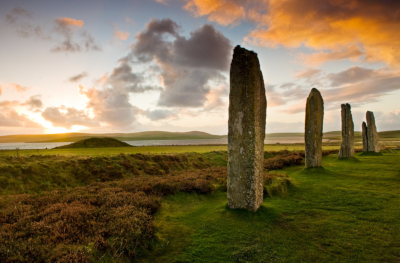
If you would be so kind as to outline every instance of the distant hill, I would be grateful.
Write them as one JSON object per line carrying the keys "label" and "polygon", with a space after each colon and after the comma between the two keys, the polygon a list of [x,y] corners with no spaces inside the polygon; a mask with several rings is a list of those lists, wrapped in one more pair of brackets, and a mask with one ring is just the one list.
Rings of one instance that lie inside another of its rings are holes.
{"label": "distant hill", "polygon": [[56,149],[60,149],[79,148],[95,148],[116,147],[134,147],[126,143],[113,138],[109,138],[105,137],[101,138],[93,137],[95,138],[91,138],[83,140],[78,141],[71,144],[58,147],[56,147]]}
{"label": "distant hill", "polygon": [[122,141],[147,140],[172,140],[195,139],[213,139],[226,138],[226,135],[214,135],[207,133],[198,131],[184,132],[175,132],[153,131],[148,132],[128,133],[117,133],[101,134],[79,133],[48,134],[34,135],[16,135],[0,136],[0,143],[7,143],[24,142],[28,143],[39,142],[76,142],[82,140],[88,139],[94,137],[107,137],[117,139]]}

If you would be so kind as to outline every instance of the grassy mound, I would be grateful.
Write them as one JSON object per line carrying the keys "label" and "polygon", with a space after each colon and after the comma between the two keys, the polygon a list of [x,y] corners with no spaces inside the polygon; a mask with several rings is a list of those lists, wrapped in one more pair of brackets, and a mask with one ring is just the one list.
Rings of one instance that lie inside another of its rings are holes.
{"label": "grassy mound", "polygon": [[109,138],[105,137],[101,138],[93,137],[94,138],[85,139],[68,145],[57,147],[55,148],[59,149],[80,148],[96,148],[115,147],[133,147],[133,146],[126,143],[113,138]]}

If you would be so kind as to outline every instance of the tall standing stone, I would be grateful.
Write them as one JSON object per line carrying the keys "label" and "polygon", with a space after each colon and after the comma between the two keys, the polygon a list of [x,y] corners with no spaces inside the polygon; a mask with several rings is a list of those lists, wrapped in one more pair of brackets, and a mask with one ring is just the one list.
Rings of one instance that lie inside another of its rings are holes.
{"label": "tall standing stone", "polygon": [[368,151],[371,152],[378,152],[380,151],[379,146],[379,138],[376,127],[375,120],[373,112],[367,111],[366,115],[367,123],[367,131]]}
{"label": "tall standing stone", "polygon": [[263,201],[263,173],[264,145],[266,118],[266,103],[265,88],[262,74],[257,54],[253,52],[237,46],[234,50],[230,71],[229,119],[228,144],[228,172],[227,189],[228,205],[230,209],[242,208],[252,211],[256,211],[261,205]]}
{"label": "tall standing stone", "polygon": [[363,152],[368,152],[368,140],[367,131],[368,127],[367,129],[367,125],[364,121],[362,124],[362,131],[363,147]]}
{"label": "tall standing stone", "polygon": [[305,128],[305,165],[307,168],[312,167],[320,167],[322,163],[322,137],[323,127],[324,107],[324,103],[322,97],[320,93],[317,89],[313,88],[310,93],[307,99],[306,109]]}
{"label": "tall standing stone", "polygon": [[351,106],[348,104],[342,104],[341,107],[342,130],[342,142],[339,154],[339,158],[345,158],[354,157],[354,125],[351,110]]}

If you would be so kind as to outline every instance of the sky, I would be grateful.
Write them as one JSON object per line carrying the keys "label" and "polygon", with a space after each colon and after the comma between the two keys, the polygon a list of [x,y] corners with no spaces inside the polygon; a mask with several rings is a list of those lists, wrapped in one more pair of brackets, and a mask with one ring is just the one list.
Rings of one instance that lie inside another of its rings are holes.
{"label": "sky", "polygon": [[349,103],[352,108],[355,130],[359,132],[367,110],[374,112],[378,131],[400,130],[400,1],[396,0],[135,0],[77,0],[65,1],[43,0],[0,1],[0,135],[76,132],[99,133],[126,133],[157,130],[175,132],[202,131],[214,134],[228,134],[229,72],[233,49],[237,44],[257,53],[264,78],[267,98],[267,133],[304,131],[305,107],[307,97],[313,87],[320,91],[324,100],[324,132],[341,130],[341,104]]}

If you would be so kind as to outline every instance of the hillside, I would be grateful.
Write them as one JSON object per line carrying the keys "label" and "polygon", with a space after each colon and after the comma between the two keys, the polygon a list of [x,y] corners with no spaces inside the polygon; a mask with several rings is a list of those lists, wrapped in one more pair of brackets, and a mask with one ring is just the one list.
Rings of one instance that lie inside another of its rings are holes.
{"label": "hillside", "polygon": [[134,147],[126,143],[113,138],[107,138],[105,137],[101,138],[93,137],[95,138],[91,138],[83,140],[78,141],[68,145],[57,147],[55,148],[60,149],[81,148],[97,148],[116,147]]}

